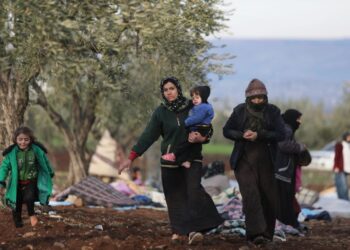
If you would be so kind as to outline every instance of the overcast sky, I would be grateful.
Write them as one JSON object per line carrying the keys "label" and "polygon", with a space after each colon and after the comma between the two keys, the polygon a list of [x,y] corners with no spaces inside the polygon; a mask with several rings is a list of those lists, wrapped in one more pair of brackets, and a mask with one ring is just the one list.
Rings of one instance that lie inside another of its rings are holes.
{"label": "overcast sky", "polygon": [[216,35],[222,37],[232,36],[234,38],[260,38],[301,39],[339,39],[350,38],[350,0],[224,0],[228,5],[224,9],[235,9],[228,23],[230,28],[228,32]]}

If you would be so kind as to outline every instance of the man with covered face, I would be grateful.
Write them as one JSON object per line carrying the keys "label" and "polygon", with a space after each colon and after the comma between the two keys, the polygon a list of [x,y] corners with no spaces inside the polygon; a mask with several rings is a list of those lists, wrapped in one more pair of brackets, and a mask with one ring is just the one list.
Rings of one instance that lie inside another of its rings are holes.
{"label": "man with covered face", "polygon": [[223,133],[226,138],[235,141],[234,149],[231,155],[230,162],[236,178],[238,182],[243,201],[243,210],[246,220],[246,239],[250,242],[256,245],[261,245],[271,241],[273,237],[276,218],[275,208],[276,202],[276,190],[274,176],[274,166],[273,164],[276,152],[277,142],[283,140],[285,135],[284,128],[284,124],[278,107],[268,103],[267,91],[264,83],[257,79],[253,79],[249,84],[245,92],[246,101],[236,106],[223,129]]}

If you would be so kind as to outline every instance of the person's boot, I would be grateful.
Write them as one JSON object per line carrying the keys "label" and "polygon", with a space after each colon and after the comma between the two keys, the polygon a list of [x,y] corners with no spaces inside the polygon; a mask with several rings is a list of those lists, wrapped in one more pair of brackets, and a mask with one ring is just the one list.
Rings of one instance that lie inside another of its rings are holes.
{"label": "person's boot", "polygon": [[14,223],[16,228],[24,227],[23,226],[23,222],[20,214],[16,213],[17,212],[12,212],[13,218]]}

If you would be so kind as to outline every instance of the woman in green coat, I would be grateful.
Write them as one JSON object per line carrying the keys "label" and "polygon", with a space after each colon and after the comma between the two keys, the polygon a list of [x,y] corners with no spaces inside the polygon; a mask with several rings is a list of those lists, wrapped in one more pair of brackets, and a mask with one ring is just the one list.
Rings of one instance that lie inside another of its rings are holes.
{"label": "woman in green coat", "polygon": [[[202,240],[204,232],[221,224],[223,220],[218,213],[214,204],[211,198],[205,191],[201,184],[202,166],[202,145],[198,143],[191,148],[191,164],[190,168],[183,167],[175,162],[172,162],[161,159],[161,166],[162,184],[167,205],[173,241],[178,241],[180,235],[188,235],[189,244],[193,244]],[[133,160],[144,153],[159,137],[162,137],[161,148],[161,154],[172,153],[177,146],[188,140],[188,134],[185,127],[185,121],[192,106],[192,103],[182,95],[182,90],[178,80],[172,76],[161,80],[160,89],[163,99],[163,103],[156,108],[147,126],[135,145],[132,149],[128,159],[119,166],[119,172],[131,166]],[[191,132],[189,139],[192,143],[199,139],[198,132]]]}
{"label": "woman in green coat", "polygon": [[[55,175],[46,155],[46,149],[40,144],[36,142],[32,131],[27,127],[19,127],[14,133],[13,140],[14,144],[5,149],[3,153],[4,158],[0,168],[0,194],[4,194],[4,190],[6,187],[5,201],[7,206],[8,206],[12,209],[14,222],[16,227],[22,227],[23,225],[21,213],[22,213],[22,204],[26,203],[32,227],[36,225],[38,221],[34,211],[34,202],[38,201],[43,205],[47,205],[52,191],[52,182],[51,178]],[[6,182],[7,177],[9,177],[7,183]]]}

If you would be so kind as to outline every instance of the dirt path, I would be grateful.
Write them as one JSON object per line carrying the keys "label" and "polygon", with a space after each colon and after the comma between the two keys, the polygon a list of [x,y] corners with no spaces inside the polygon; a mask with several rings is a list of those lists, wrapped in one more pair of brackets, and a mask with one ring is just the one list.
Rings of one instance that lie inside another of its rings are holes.
{"label": "dirt path", "polygon": [[[168,226],[168,221],[166,212],[147,209],[140,209],[122,212],[109,209],[61,207],[54,209],[57,213],[51,217],[47,215],[39,215],[40,222],[37,227],[32,228],[25,213],[24,219],[25,227],[18,229],[14,228],[10,211],[0,210],[0,249],[43,249],[47,250],[64,249],[94,250],[107,249],[173,249],[177,250],[184,249],[216,249],[220,250],[235,249],[245,245],[244,238],[236,236],[224,236],[220,235],[206,236],[203,244],[196,246],[189,246],[185,237],[179,245],[171,244],[170,239],[171,233]],[[338,219],[328,223],[320,221],[307,222],[311,233],[306,237],[288,237],[288,241],[283,243],[278,242],[273,245],[272,249],[350,249],[350,219]]]}

